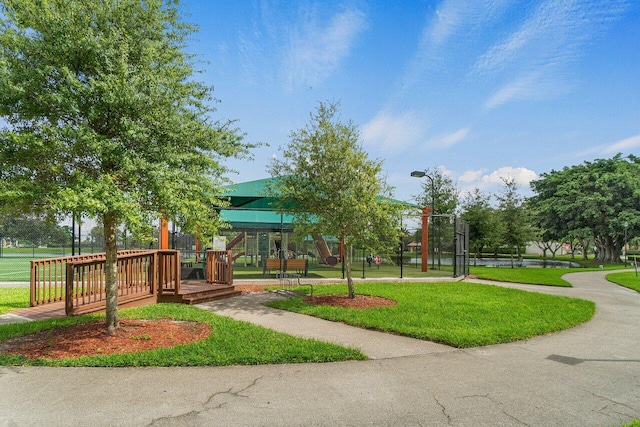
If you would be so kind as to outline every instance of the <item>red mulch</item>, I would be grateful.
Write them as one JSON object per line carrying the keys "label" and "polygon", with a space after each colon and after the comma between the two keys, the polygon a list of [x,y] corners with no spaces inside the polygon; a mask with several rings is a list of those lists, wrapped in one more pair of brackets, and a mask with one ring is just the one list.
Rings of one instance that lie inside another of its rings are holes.
{"label": "red mulch", "polygon": [[0,344],[0,353],[21,355],[30,359],[41,358],[54,359],[136,352],[168,347],[195,342],[206,338],[210,333],[210,326],[203,323],[166,320],[145,320],[119,319],[120,326],[112,336],[107,333],[104,322],[92,322],[48,330],[9,339]]}

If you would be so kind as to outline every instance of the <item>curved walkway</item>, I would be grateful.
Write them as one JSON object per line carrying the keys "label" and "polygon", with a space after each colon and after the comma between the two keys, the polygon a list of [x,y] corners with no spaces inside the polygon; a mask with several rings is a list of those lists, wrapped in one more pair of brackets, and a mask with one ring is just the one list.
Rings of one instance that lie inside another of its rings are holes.
{"label": "curved walkway", "polygon": [[290,313],[274,312],[255,303],[265,295],[205,304],[203,308],[303,336],[313,336],[360,348],[374,358],[368,361],[315,364],[254,366],[246,367],[105,369],[101,368],[0,368],[0,425],[179,425],[364,425],[497,426],[618,426],[640,416],[640,293],[611,284],[604,279],[606,272],[573,273],[565,277],[575,288],[559,288],[499,283],[503,286],[594,300],[598,307],[593,321],[569,330],[520,342],[462,350],[416,340],[359,330]]}

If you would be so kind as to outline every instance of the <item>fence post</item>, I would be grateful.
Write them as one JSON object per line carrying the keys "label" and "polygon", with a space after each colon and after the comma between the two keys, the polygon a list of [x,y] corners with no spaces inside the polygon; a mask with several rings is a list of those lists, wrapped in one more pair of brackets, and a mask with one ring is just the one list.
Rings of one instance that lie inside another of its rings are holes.
{"label": "fence post", "polygon": [[158,251],[155,251],[151,258],[151,263],[149,267],[150,271],[149,276],[150,274],[151,280],[151,294],[155,293],[162,296],[163,290],[162,286],[159,286],[158,273],[159,275],[159,269],[157,268],[158,264]]}
{"label": "fence post", "polygon": [[67,263],[66,268],[65,301],[65,314],[68,316],[73,313],[73,301],[74,293],[73,289],[74,279],[74,263]]}
{"label": "fence post", "polygon": [[233,284],[233,259],[232,257],[233,255],[232,251],[228,251],[227,256],[227,278],[226,282],[229,286]]}
{"label": "fence post", "polygon": [[175,288],[175,295],[178,295],[180,293],[181,279],[181,255],[180,251],[175,251],[174,256],[174,266]]}
{"label": "fence post", "polygon": [[36,291],[37,269],[36,264],[33,260],[29,263],[31,263],[30,282],[30,306],[33,307],[36,305]]}

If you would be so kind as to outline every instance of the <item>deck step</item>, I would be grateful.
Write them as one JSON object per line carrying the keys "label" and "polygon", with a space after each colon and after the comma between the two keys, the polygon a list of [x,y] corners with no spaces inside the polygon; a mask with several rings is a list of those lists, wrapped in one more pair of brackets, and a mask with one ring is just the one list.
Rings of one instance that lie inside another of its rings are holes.
{"label": "deck step", "polygon": [[236,296],[241,295],[242,292],[233,288],[226,288],[224,289],[201,291],[182,295],[182,301],[187,304],[192,305]]}

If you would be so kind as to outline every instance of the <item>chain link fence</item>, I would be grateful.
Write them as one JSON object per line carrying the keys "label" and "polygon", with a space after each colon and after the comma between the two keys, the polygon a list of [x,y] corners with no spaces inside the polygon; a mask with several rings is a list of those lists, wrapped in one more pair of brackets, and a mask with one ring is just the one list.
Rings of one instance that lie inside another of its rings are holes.
{"label": "chain link fence", "polygon": [[[74,221],[55,224],[31,219],[9,219],[0,224],[0,257],[5,258],[17,257],[36,258],[46,258],[104,252],[105,243],[102,227],[98,226],[87,226]],[[132,249],[157,248],[158,234],[157,229],[150,237],[151,243],[144,243],[136,239],[126,230],[119,230],[117,237],[117,243],[118,249]]]}
{"label": "chain link fence", "polygon": [[[73,220],[52,224],[32,217],[3,219],[0,223],[0,282],[29,280],[30,261],[34,259],[51,258],[104,252],[104,234],[101,226]],[[387,278],[419,277],[422,273],[422,230],[415,218],[403,218],[404,238],[400,241],[387,245],[395,249],[381,252],[366,248],[352,248],[352,278]],[[236,265],[248,268],[255,267],[261,269],[260,261],[267,257],[278,257],[278,251],[285,250],[282,241],[286,243],[287,257],[308,258],[311,272],[329,269],[329,277],[345,277],[344,267],[342,263],[330,268],[321,262],[313,241],[293,242],[293,237],[285,232],[284,240],[280,233],[250,232],[232,248]],[[431,216],[429,231],[428,268],[432,275],[452,276],[457,252],[458,259],[463,246],[456,247],[455,216]],[[181,230],[175,224],[169,223],[169,248],[181,250],[182,260],[200,262],[204,258],[196,253],[196,237]],[[117,237],[118,249],[158,249],[159,233],[156,227],[148,239],[137,239],[125,229],[119,230]],[[236,240],[243,230],[227,230],[222,233],[222,245]],[[333,255],[339,255],[339,242],[327,238],[328,248]],[[215,246],[215,242],[202,242],[201,251]],[[461,271],[458,266],[458,276]]]}

